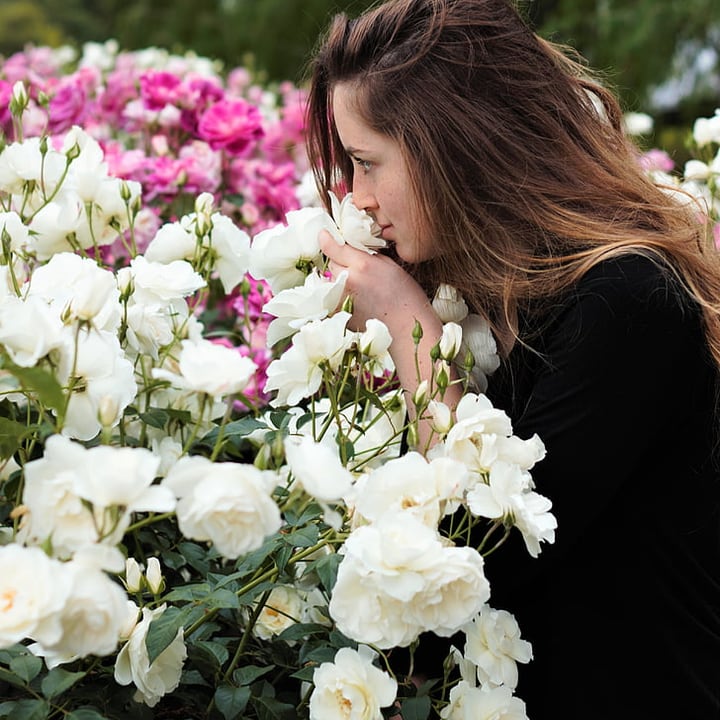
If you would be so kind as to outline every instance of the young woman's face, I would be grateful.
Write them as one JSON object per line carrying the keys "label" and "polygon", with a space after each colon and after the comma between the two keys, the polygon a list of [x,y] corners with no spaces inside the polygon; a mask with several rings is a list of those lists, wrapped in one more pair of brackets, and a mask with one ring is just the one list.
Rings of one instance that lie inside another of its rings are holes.
{"label": "young woman's face", "polygon": [[406,262],[413,263],[428,259],[434,255],[429,240],[421,230],[413,204],[412,186],[406,164],[398,143],[389,137],[372,130],[359,116],[353,105],[353,86],[346,83],[339,83],[333,90],[332,101],[335,124],[344,148],[354,163],[352,191],[354,205],[372,215],[381,228],[383,239],[394,244],[398,256]]}

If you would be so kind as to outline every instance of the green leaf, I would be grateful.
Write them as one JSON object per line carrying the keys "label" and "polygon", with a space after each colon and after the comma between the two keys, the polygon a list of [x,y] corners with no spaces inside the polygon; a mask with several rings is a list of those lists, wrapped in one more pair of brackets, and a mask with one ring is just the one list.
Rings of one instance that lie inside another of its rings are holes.
{"label": "green leaf", "polygon": [[220,588],[215,590],[203,600],[203,604],[207,607],[212,608],[239,608],[241,603],[237,595],[232,591]]}
{"label": "green leaf", "polygon": [[23,699],[12,704],[12,708],[8,714],[3,716],[10,720],[46,720],[50,712],[50,708],[47,702],[41,699]]}
{"label": "green leaf", "polygon": [[312,683],[316,666],[312,665],[308,665],[301,668],[297,671],[291,674],[291,677],[307,682]]}
{"label": "green leaf", "polygon": [[152,664],[163,651],[170,645],[177,635],[178,631],[187,619],[189,614],[186,610],[170,606],[158,617],[151,622],[146,638],[146,646],[150,664]]}
{"label": "green leaf", "polygon": [[226,720],[232,720],[240,715],[244,711],[249,699],[251,695],[250,689],[246,687],[239,688],[228,686],[221,686],[215,691],[214,700],[216,705]]}
{"label": "green leaf", "polygon": [[340,555],[336,553],[332,553],[321,558],[310,568],[317,573],[325,590],[331,592],[335,584],[339,565],[342,559]]}
{"label": "green leaf", "polygon": [[73,711],[66,716],[64,720],[109,720],[104,716],[95,709],[90,707],[82,707]]}
{"label": "green leaf", "polygon": [[0,417],[0,458],[6,459],[12,456],[20,445],[20,441],[26,436],[31,434],[35,431],[35,426],[28,427],[24,424],[5,418]]}
{"label": "green leaf", "polygon": [[300,528],[287,535],[283,535],[282,538],[285,543],[293,547],[311,547],[318,543],[319,531],[317,525],[311,524]]}
{"label": "green leaf", "polygon": [[293,720],[297,717],[294,705],[281,702],[271,697],[263,695],[255,699],[254,703],[258,711],[258,716],[263,720]]}
{"label": "green leaf", "polygon": [[425,720],[430,716],[431,704],[431,699],[427,696],[417,697],[406,698],[401,701],[401,717],[405,720]]}
{"label": "green leaf", "polygon": [[25,368],[6,362],[6,367],[20,382],[24,389],[35,393],[40,401],[46,406],[61,412],[65,406],[65,398],[62,387],[55,376],[49,371],[39,367],[33,367]]}
{"label": "green leaf", "polygon": [[[223,439],[230,440],[246,437],[254,431],[258,429],[267,427],[266,423],[262,422],[251,416],[247,416],[238,420],[228,423],[222,428]],[[214,445],[217,440],[221,430],[219,426],[209,432],[202,438],[200,442],[205,445]]]}
{"label": "green leaf", "polygon": [[196,584],[180,586],[175,588],[166,595],[164,599],[170,603],[180,601],[192,602],[205,600],[210,593],[210,586],[206,583],[200,583]]}
{"label": "green leaf", "polygon": [[164,429],[169,419],[169,415],[165,410],[157,408],[151,408],[150,410],[139,414],[139,418],[149,426],[159,429]]}
{"label": "green leaf", "polygon": [[249,665],[236,669],[233,674],[233,680],[237,685],[244,686],[249,685],[273,669],[271,666],[259,666]]}
{"label": "green leaf", "polygon": [[293,641],[303,639],[313,635],[319,635],[328,632],[328,628],[318,623],[295,623],[282,631],[278,636],[279,639],[286,641]]}
{"label": "green leaf", "polygon": [[18,676],[28,683],[34,679],[42,669],[42,660],[35,656],[28,654],[14,658],[10,663],[10,669]]}
{"label": "green leaf", "polygon": [[194,647],[205,655],[213,659],[214,661],[215,669],[219,669],[227,660],[229,656],[228,649],[221,643],[213,641],[204,641],[202,640],[195,643]]}
{"label": "green leaf", "polygon": [[46,698],[51,699],[61,694],[70,688],[79,680],[85,676],[86,672],[71,672],[62,668],[56,667],[49,672],[47,676],[42,679],[41,685],[42,693]]}

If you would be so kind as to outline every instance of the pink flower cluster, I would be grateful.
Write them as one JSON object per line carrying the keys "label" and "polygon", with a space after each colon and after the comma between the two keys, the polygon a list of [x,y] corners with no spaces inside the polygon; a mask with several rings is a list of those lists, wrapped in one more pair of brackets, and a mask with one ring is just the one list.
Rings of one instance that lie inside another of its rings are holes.
{"label": "pink flower cluster", "polygon": [[[23,139],[47,133],[57,143],[72,126],[79,125],[100,143],[110,175],[142,184],[142,203],[133,226],[137,251],[142,253],[162,223],[171,222],[192,211],[198,194],[209,192],[215,197],[215,206],[251,236],[283,220],[287,212],[301,207],[296,190],[308,168],[304,148],[305,91],[286,82],[271,90],[253,83],[249,72],[240,66],[222,74],[210,60],[189,56],[176,56],[155,48],[132,52],[118,52],[112,43],[86,45],[79,60],[66,48],[30,47],[5,59],[0,56],[0,130],[8,143],[16,139],[9,105],[15,83],[22,81],[30,99],[22,118]],[[268,320],[261,308],[270,297],[268,285],[249,276],[230,296],[215,298],[213,336],[255,360],[259,371],[249,390],[255,402],[265,405],[265,370],[272,358],[264,340]],[[111,265],[121,261],[112,245],[102,249],[104,260]]]}
{"label": "pink flower cluster", "polygon": [[27,49],[4,60],[0,66],[0,128],[9,142],[15,138],[8,106],[14,83],[23,81],[31,101],[22,119],[25,138],[46,132],[59,136],[78,124],[101,143],[112,175],[142,183],[144,203],[164,221],[177,219],[200,192],[213,193],[219,206],[251,235],[282,220],[287,212],[300,206],[295,190],[307,167],[304,152],[304,92],[287,82],[272,92],[253,84],[247,70],[239,67],[222,76],[209,62],[190,57],[171,56],[161,51],[111,52],[83,56],[68,72],[67,53],[43,47]]}

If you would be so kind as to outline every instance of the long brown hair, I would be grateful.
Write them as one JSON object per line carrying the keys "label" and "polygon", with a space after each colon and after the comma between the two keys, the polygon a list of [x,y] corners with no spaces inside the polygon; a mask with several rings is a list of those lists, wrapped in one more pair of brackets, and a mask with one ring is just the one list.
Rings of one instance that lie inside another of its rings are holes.
{"label": "long brown hair", "polygon": [[421,223],[440,252],[433,261],[409,269],[423,284],[446,282],[456,286],[475,311],[485,315],[501,340],[514,336],[516,314],[527,302],[558,297],[601,259],[626,252],[643,252],[666,262],[702,308],[709,349],[720,364],[720,257],[704,224],[697,219],[698,209],[684,205],[650,181],[639,166],[637,147],[624,135],[619,101],[568,50],[540,38],[528,26],[510,0],[390,0],[353,19],[337,14],[312,60],[308,110],[308,152],[322,196],[342,185],[352,187],[353,167],[341,145],[332,117],[331,94],[336,83],[349,82],[356,93],[358,114],[369,127],[398,141],[407,162]]}

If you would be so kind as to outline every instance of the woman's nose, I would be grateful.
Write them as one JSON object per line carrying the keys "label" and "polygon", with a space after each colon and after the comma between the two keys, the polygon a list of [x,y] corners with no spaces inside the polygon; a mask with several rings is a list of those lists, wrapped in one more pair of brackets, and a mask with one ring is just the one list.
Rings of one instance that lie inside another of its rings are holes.
{"label": "woman's nose", "polygon": [[371,211],[377,208],[377,200],[368,183],[363,177],[355,173],[352,186],[352,197],[353,203],[359,210]]}

